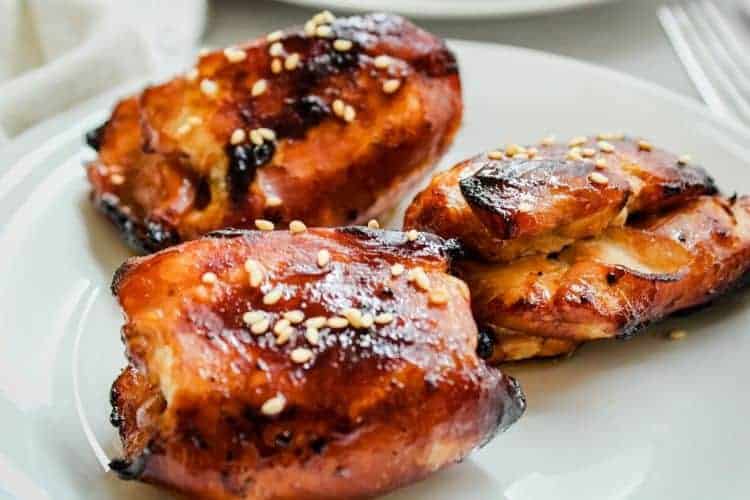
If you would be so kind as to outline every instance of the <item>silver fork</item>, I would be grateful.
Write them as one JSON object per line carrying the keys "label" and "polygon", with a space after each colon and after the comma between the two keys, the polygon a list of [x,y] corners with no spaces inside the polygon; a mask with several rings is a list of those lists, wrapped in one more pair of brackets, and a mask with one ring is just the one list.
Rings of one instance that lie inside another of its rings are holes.
{"label": "silver fork", "polygon": [[746,124],[750,126],[750,61],[746,54],[750,53],[743,46],[731,22],[712,0],[700,0],[682,4],[675,4],[661,7],[658,12],[659,20],[673,47],[693,82],[706,103],[713,111],[728,117],[738,118]]}

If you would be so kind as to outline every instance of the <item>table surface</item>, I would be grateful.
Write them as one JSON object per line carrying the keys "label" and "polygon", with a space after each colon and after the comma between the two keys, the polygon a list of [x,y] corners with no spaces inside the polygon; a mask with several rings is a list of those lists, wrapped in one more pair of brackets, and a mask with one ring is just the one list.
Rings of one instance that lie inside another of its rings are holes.
{"label": "table surface", "polygon": [[[699,98],[663,33],[656,16],[657,8],[666,2],[659,0],[621,0],[617,2],[567,12],[522,18],[477,20],[417,20],[418,24],[444,37],[516,45],[563,55],[606,66],[645,79],[692,98]],[[312,10],[268,0],[217,0],[212,3],[204,44],[211,47],[225,46],[240,40],[251,39],[269,31],[290,25],[299,24],[312,14]]]}

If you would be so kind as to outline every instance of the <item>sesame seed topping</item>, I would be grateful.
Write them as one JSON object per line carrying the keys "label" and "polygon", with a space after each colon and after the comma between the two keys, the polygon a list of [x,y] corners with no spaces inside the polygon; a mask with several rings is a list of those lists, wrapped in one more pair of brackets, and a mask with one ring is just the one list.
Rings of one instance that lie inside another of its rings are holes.
{"label": "sesame seed topping", "polygon": [[264,231],[273,231],[275,227],[273,222],[263,219],[255,219],[254,223],[257,229]]}
{"label": "sesame seed topping", "polygon": [[606,141],[598,141],[598,146],[601,151],[605,153],[610,153],[614,152],[614,146],[610,143]]}
{"label": "sesame seed topping", "polygon": [[578,147],[574,147],[567,152],[566,157],[567,160],[582,160],[581,149]]}
{"label": "sesame seed topping", "polygon": [[375,315],[374,321],[376,324],[383,325],[391,323],[393,320],[393,315],[390,313],[381,313],[376,316]]}
{"label": "sesame seed topping", "polygon": [[443,290],[435,290],[430,293],[429,298],[429,303],[436,305],[445,305],[448,301],[448,293]]}
{"label": "sesame seed topping", "polygon": [[331,27],[327,25],[321,25],[316,27],[315,34],[316,36],[322,38],[331,38],[335,35]]}
{"label": "sesame seed topping", "polygon": [[341,99],[337,99],[333,101],[332,106],[333,111],[336,116],[343,117],[344,113],[345,113],[346,105]]}
{"label": "sesame seed topping", "polygon": [[276,303],[281,299],[283,291],[281,287],[278,286],[273,289],[264,295],[262,300],[265,305],[272,305]]}
{"label": "sesame seed topping", "polygon": [[417,240],[419,234],[417,230],[416,229],[412,229],[408,231],[407,230],[406,236],[407,240],[412,242],[416,240]]}
{"label": "sesame seed topping", "polygon": [[385,69],[389,67],[392,63],[392,58],[387,55],[380,55],[375,58],[373,62],[376,68],[381,69]]}
{"label": "sesame seed topping", "polygon": [[374,319],[373,315],[369,313],[366,313],[362,315],[360,322],[360,327],[365,329],[369,328],[373,325],[374,321]]}
{"label": "sesame seed topping", "polygon": [[312,19],[311,19],[314,23],[319,24],[331,23],[335,21],[336,17],[328,10],[324,10],[314,15]]}
{"label": "sesame seed topping", "polygon": [[300,364],[305,363],[310,360],[313,356],[313,352],[309,349],[300,347],[293,350],[290,356],[292,360],[296,363]]}
{"label": "sesame seed topping", "polygon": [[597,135],[597,139],[600,140],[621,140],[624,138],[624,134],[620,133],[614,133],[608,132],[610,133],[601,133]]}
{"label": "sesame seed topping", "polygon": [[233,131],[230,138],[230,143],[233,145],[237,145],[245,141],[247,135],[244,129],[238,128]]}
{"label": "sesame seed topping", "polygon": [[273,74],[278,74],[282,72],[283,68],[283,64],[281,60],[279,59],[273,59],[271,63],[271,70]]}
{"label": "sesame seed topping", "polygon": [[418,266],[410,270],[406,278],[411,282],[415,283],[417,287],[427,292],[431,287],[429,279],[423,268]]}
{"label": "sesame seed topping", "polygon": [[380,225],[379,222],[375,219],[371,219],[367,224],[368,228],[373,229],[380,229]]}
{"label": "sesame seed topping", "polygon": [[568,145],[571,147],[580,146],[584,144],[588,140],[586,136],[579,136],[572,138]]}
{"label": "sesame seed topping", "polygon": [[271,129],[261,127],[263,128],[260,128],[256,129],[262,138],[265,140],[271,141],[275,141],[277,137],[275,131]]}
{"label": "sesame seed topping", "polygon": [[502,151],[498,150],[493,150],[488,153],[488,157],[493,160],[501,160],[504,158],[504,154]]}
{"label": "sesame seed topping", "polygon": [[595,156],[596,154],[596,150],[592,148],[583,148],[581,154],[583,157],[590,158]]}
{"label": "sesame seed topping", "polygon": [[319,329],[325,326],[327,322],[327,318],[323,316],[316,316],[307,319],[304,323],[306,327]]}
{"label": "sesame seed topping", "polygon": [[274,57],[278,57],[282,55],[283,55],[284,51],[283,45],[279,42],[275,42],[270,45],[269,50],[269,54]]}
{"label": "sesame seed topping", "polygon": [[604,185],[608,184],[609,180],[606,176],[598,172],[591,172],[588,176],[589,180],[594,183]]}
{"label": "sesame seed topping", "polygon": [[326,324],[329,328],[336,329],[341,329],[345,328],[349,325],[349,321],[343,317],[333,316],[328,318]]}
{"label": "sesame seed topping", "polygon": [[318,252],[317,257],[317,265],[320,267],[324,267],[328,265],[330,261],[331,257],[329,251],[325,249],[322,249]]}
{"label": "sesame seed topping", "polygon": [[234,47],[229,47],[224,50],[224,54],[227,59],[230,63],[235,63],[240,62],[246,59],[247,55],[245,51],[241,49]]}
{"label": "sesame seed topping", "polygon": [[265,93],[268,87],[267,80],[263,79],[258,79],[253,85],[251,90],[251,94],[253,97],[257,97]]}
{"label": "sesame seed topping", "polygon": [[354,308],[349,308],[344,310],[342,314],[354,328],[359,328],[361,325],[362,312],[358,309]]}
{"label": "sesame seed topping", "polygon": [[319,341],[319,330],[316,328],[308,327],[306,330],[305,335],[304,333],[306,339],[310,344],[314,345],[318,345]]}
{"label": "sesame seed topping", "polygon": [[522,147],[516,144],[511,144],[507,146],[506,145],[505,152],[506,156],[512,157],[511,158],[520,153],[525,153],[525,148]]}
{"label": "sesame seed topping", "polygon": [[521,212],[525,213],[530,212],[533,210],[533,205],[527,202],[520,202],[518,206],[518,211]]}
{"label": "sesame seed topping", "polygon": [[304,26],[304,31],[307,36],[314,36],[316,31],[317,25],[314,20],[311,19],[306,22]]}
{"label": "sesame seed topping", "polygon": [[111,174],[109,179],[110,179],[111,184],[116,185],[120,185],[124,183],[125,182],[125,178],[124,176],[120,174],[114,173],[115,174]]}
{"label": "sesame seed topping", "polygon": [[595,162],[595,166],[598,168],[604,169],[605,168],[608,166],[608,163],[606,159],[602,158],[598,158]]}
{"label": "sesame seed topping", "polygon": [[678,159],[678,164],[681,165],[687,165],[692,162],[692,158],[690,155],[686,154],[681,156]]}
{"label": "sesame seed topping", "polygon": [[262,283],[264,276],[263,268],[259,262],[252,259],[247,259],[244,264],[245,269],[249,275],[249,283],[251,287],[258,287]]}
{"label": "sesame seed topping", "polygon": [[251,141],[254,145],[259,146],[263,144],[264,143],[264,139],[262,135],[260,133],[258,129],[254,129],[250,131],[249,136]]}
{"label": "sesame seed topping", "polygon": [[177,128],[176,133],[181,136],[186,134],[189,133],[192,128],[192,125],[188,123],[183,124]]}
{"label": "sesame seed topping", "polygon": [[343,39],[338,39],[333,42],[333,47],[336,51],[343,52],[349,51],[352,47],[353,45],[352,41]]}
{"label": "sesame seed topping", "polygon": [[256,323],[264,319],[265,317],[265,313],[261,311],[248,311],[244,313],[242,318],[244,323],[251,326]]}
{"label": "sesame seed topping", "polygon": [[203,283],[208,284],[213,284],[217,282],[218,278],[216,274],[212,272],[207,272],[203,274],[201,279]]}
{"label": "sesame seed topping", "polygon": [[527,149],[527,154],[529,158],[534,158],[538,153],[538,149],[534,147],[532,147]]}
{"label": "sesame seed topping", "polygon": [[252,324],[250,328],[251,332],[256,335],[260,335],[266,332],[270,326],[270,322],[269,319],[263,319],[259,321]]}
{"label": "sesame seed topping", "polygon": [[286,318],[278,320],[274,326],[273,331],[275,334],[280,335],[290,328],[290,321]]}
{"label": "sesame seed topping", "polygon": [[292,327],[288,326],[280,330],[276,335],[276,339],[275,343],[278,345],[282,345],[287,343],[289,341],[294,330]]}
{"label": "sesame seed topping", "polygon": [[291,310],[293,311],[288,311],[283,314],[283,317],[288,320],[292,324],[298,324],[303,322],[305,317],[304,312],[300,310]]}
{"label": "sesame seed topping", "polygon": [[201,125],[203,123],[203,119],[201,117],[197,116],[190,116],[186,119],[187,123],[193,126]]}
{"label": "sesame seed topping", "polygon": [[292,220],[289,225],[289,229],[290,233],[295,234],[297,234],[305,232],[307,228],[305,224],[301,221],[297,220]]}
{"label": "sesame seed topping", "polygon": [[673,330],[669,332],[668,336],[670,340],[677,341],[685,339],[688,335],[686,331],[681,329],[676,329],[678,330]]}
{"label": "sesame seed topping", "polygon": [[401,275],[404,271],[405,269],[403,265],[399,263],[395,263],[397,264],[392,265],[390,270],[392,275],[392,276],[397,277]]}
{"label": "sesame seed topping", "polygon": [[651,144],[647,141],[643,140],[639,140],[637,144],[640,151],[652,151],[653,148]]}
{"label": "sesame seed topping", "polygon": [[344,112],[343,117],[346,122],[352,122],[356,117],[356,110],[350,105],[346,105]]}
{"label": "sesame seed topping", "polygon": [[550,146],[555,144],[556,142],[556,137],[553,135],[551,135],[546,137],[541,140],[541,145],[546,146]]}
{"label": "sesame seed topping", "polygon": [[382,88],[383,92],[387,94],[393,94],[399,89],[401,85],[401,81],[397,79],[388,79],[383,83]]}
{"label": "sesame seed topping", "polygon": [[298,66],[300,62],[300,55],[297,53],[293,53],[286,58],[284,62],[284,66],[287,71],[291,71],[295,70]]}
{"label": "sesame seed topping", "polygon": [[283,201],[282,199],[276,196],[269,196],[266,198],[265,205],[267,207],[277,207],[281,205],[282,205]]}
{"label": "sesame seed topping", "polygon": [[199,70],[196,68],[192,68],[186,72],[185,77],[188,81],[193,82],[197,81],[197,80],[199,76]]}
{"label": "sesame seed topping", "polygon": [[284,35],[283,31],[279,30],[272,32],[268,34],[266,38],[269,43],[271,43],[279,41]]}
{"label": "sesame seed topping", "polygon": [[200,84],[200,89],[203,94],[212,97],[217,95],[219,90],[217,82],[210,79],[203,79]]}
{"label": "sesame seed topping", "polygon": [[286,403],[286,398],[282,394],[278,394],[275,396],[265,401],[261,407],[261,413],[268,416],[273,416],[277,415],[282,412],[285,407]]}

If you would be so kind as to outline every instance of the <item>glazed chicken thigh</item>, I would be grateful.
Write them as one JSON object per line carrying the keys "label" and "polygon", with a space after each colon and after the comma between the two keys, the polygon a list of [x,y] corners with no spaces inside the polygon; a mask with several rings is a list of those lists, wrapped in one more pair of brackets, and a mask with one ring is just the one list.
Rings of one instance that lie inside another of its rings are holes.
{"label": "glazed chicken thigh", "polygon": [[467,285],[447,272],[454,245],[434,235],[393,232],[356,227],[306,230],[294,227],[292,231],[225,231],[127,262],[117,273],[112,287],[127,317],[122,333],[130,363],[112,386],[113,422],[119,429],[125,452],[111,467],[123,477],[167,485],[194,496],[219,499],[359,498],[382,493],[420,478],[460,459],[515,421],[524,410],[524,397],[515,382],[487,364],[476,355],[478,333],[471,313]]}
{"label": "glazed chicken thigh", "polygon": [[88,143],[100,153],[87,169],[95,204],[116,224],[130,245],[146,253],[226,227],[252,228],[270,223],[285,227],[293,220],[301,220],[310,226],[334,226],[359,223],[383,213],[426,174],[451,142],[462,115],[461,89],[456,59],[442,41],[399,17],[381,14],[336,19],[328,13],[320,13],[303,26],[269,34],[261,40],[203,55],[194,69],[163,84],[152,86],[118,104],[108,122],[88,135]]}

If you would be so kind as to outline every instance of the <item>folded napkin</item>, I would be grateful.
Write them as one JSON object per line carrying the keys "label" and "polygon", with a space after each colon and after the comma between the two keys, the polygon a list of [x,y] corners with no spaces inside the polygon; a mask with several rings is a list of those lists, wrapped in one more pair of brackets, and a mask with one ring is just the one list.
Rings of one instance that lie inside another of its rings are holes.
{"label": "folded napkin", "polygon": [[204,27],[206,12],[206,0],[155,1],[147,0],[0,0],[0,144],[40,121],[63,111],[116,85],[140,76],[167,74],[176,71],[192,57]]}

